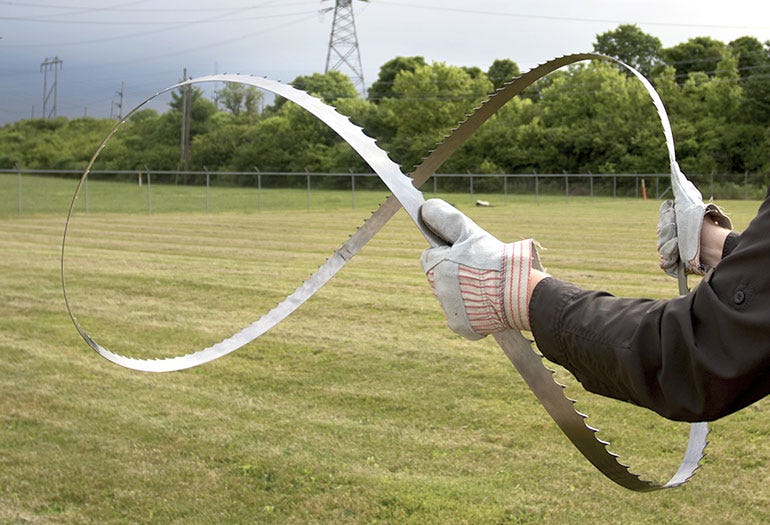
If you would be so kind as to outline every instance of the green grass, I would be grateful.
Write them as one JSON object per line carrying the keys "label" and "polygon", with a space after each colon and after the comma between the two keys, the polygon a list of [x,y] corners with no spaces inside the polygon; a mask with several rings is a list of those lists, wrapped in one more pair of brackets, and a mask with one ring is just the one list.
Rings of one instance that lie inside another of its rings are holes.
{"label": "green grass", "polygon": [[[318,294],[274,330],[232,355],[193,370],[157,375],[127,371],[101,359],[79,338],[65,313],[59,279],[59,251],[65,214],[74,181],[50,180],[39,188],[47,203],[19,218],[12,209],[0,224],[0,523],[758,523],[770,523],[768,404],[766,400],[713,424],[706,465],[686,487],[642,495],[621,489],[595,471],[563,437],[491,339],[471,343],[451,334],[419,268],[418,257],[425,244],[402,211]],[[300,201],[289,210],[185,212],[168,205],[165,213],[121,208],[127,201],[121,185],[105,183],[107,191],[93,183],[90,198],[104,190],[101,206],[75,216],[67,253],[69,286],[75,313],[92,336],[113,350],[143,357],[185,353],[221,339],[261,315],[321,264],[369,212],[351,208],[343,191],[335,208],[305,210],[304,193],[275,191],[265,197]],[[667,297],[676,293],[676,284],[655,267],[656,202],[614,199],[512,197],[492,208],[462,206],[467,196],[454,197],[459,206],[505,241],[534,236],[545,247],[541,258],[552,273],[581,285],[633,296]],[[569,391],[615,451],[646,476],[661,480],[674,472],[686,440],[687,426],[662,420],[647,411],[585,393],[572,381]],[[725,202],[740,230],[754,214],[758,202]],[[254,192],[233,189],[231,202],[249,202]],[[357,206],[371,205],[382,196],[373,192]]]}

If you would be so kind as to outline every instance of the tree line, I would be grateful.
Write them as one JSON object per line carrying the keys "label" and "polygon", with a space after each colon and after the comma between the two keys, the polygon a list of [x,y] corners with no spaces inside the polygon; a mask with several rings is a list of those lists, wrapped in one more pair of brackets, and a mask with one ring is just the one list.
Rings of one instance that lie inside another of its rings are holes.
{"label": "tree line", "polygon": [[[596,61],[577,64],[541,80],[500,110],[442,168],[443,173],[667,173],[668,159],[657,115],[642,84],[614,64]],[[700,36],[666,49],[659,39],[632,25],[622,25],[596,37],[594,51],[621,59],[650,77],[669,112],[681,167],[686,173],[725,176],[750,173],[757,184],[765,184],[770,168],[770,45],[747,35],[728,43]],[[338,71],[297,77],[291,84],[318,96],[357,123],[408,172],[468,113],[498,87],[520,73],[512,59],[498,59],[485,71],[477,67],[460,67],[415,56],[395,58],[383,64],[365,99],[359,98],[350,80]],[[226,171],[353,172],[369,171],[355,152],[313,116],[280,98],[266,105],[261,92],[251,87],[227,83],[208,98],[198,87],[191,90],[190,170]],[[0,167],[82,169],[115,122],[108,119],[25,119],[0,128]],[[173,93],[167,111],[139,110],[123,127],[100,156],[97,169],[179,170],[183,94]]]}

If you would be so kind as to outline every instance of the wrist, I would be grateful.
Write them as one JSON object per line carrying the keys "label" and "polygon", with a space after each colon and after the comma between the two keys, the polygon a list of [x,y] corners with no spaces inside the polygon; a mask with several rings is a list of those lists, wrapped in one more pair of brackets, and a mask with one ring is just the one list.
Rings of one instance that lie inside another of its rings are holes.
{"label": "wrist", "polygon": [[711,216],[707,215],[704,218],[701,230],[700,243],[700,262],[708,268],[714,268],[721,260],[725,241],[731,230],[720,226]]}
{"label": "wrist", "polygon": [[528,286],[527,301],[528,304],[531,299],[532,295],[535,288],[543,279],[550,276],[549,274],[543,271],[533,268],[530,273]]}

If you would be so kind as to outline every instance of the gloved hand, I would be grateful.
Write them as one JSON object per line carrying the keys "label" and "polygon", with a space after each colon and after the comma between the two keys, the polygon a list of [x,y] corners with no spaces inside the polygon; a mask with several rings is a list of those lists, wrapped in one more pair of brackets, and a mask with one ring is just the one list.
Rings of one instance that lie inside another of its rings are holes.
{"label": "gloved hand", "polygon": [[455,332],[469,339],[479,339],[491,333],[499,332],[512,328],[519,330],[530,330],[529,307],[527,298],[530,272],[533,266],[542,270],[534,241],[530,239],[509,244],[504,244],[445,201],[431,198],[421,208],[422,221],[438,236],[449,244],[425,250],[421,258],[421,263],[435,294],[446,314],[449,326]]}
{"label": "gloved hand", "polygon": [[732,223],[719,207],[713,204],[693,203],[686,207],[681,206],[677,207],[672,199],[662,202],[659,213],[657,250],[660,256],[660,266],[667,274],[676,277],[680,260],[680,253],[685,255],[685,273],[704,275],[710,268],[700,260],[700,242],[703,219],[707,216],[722,228],[732,229]]}

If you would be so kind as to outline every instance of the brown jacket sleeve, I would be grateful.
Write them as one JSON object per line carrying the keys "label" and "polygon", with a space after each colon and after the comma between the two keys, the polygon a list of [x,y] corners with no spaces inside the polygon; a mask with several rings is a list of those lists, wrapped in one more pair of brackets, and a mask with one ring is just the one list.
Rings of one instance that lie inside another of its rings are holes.
{"label": "brown jacket sleeve", "polygon": [[766,199],[756,217],[742,235],[731,237],[727,256],[706,276],[698,287],[687,295],[669,300],[630,299],[618,298],[602,292],[587,291],[553,278],[544,279],[534,290],[530,304],[532,330],[539,349],[549,359],[566,367],[590,391],[647,407],[670,419],[693,421],[713,420],[743,408],[770,393],[770,199]]}

